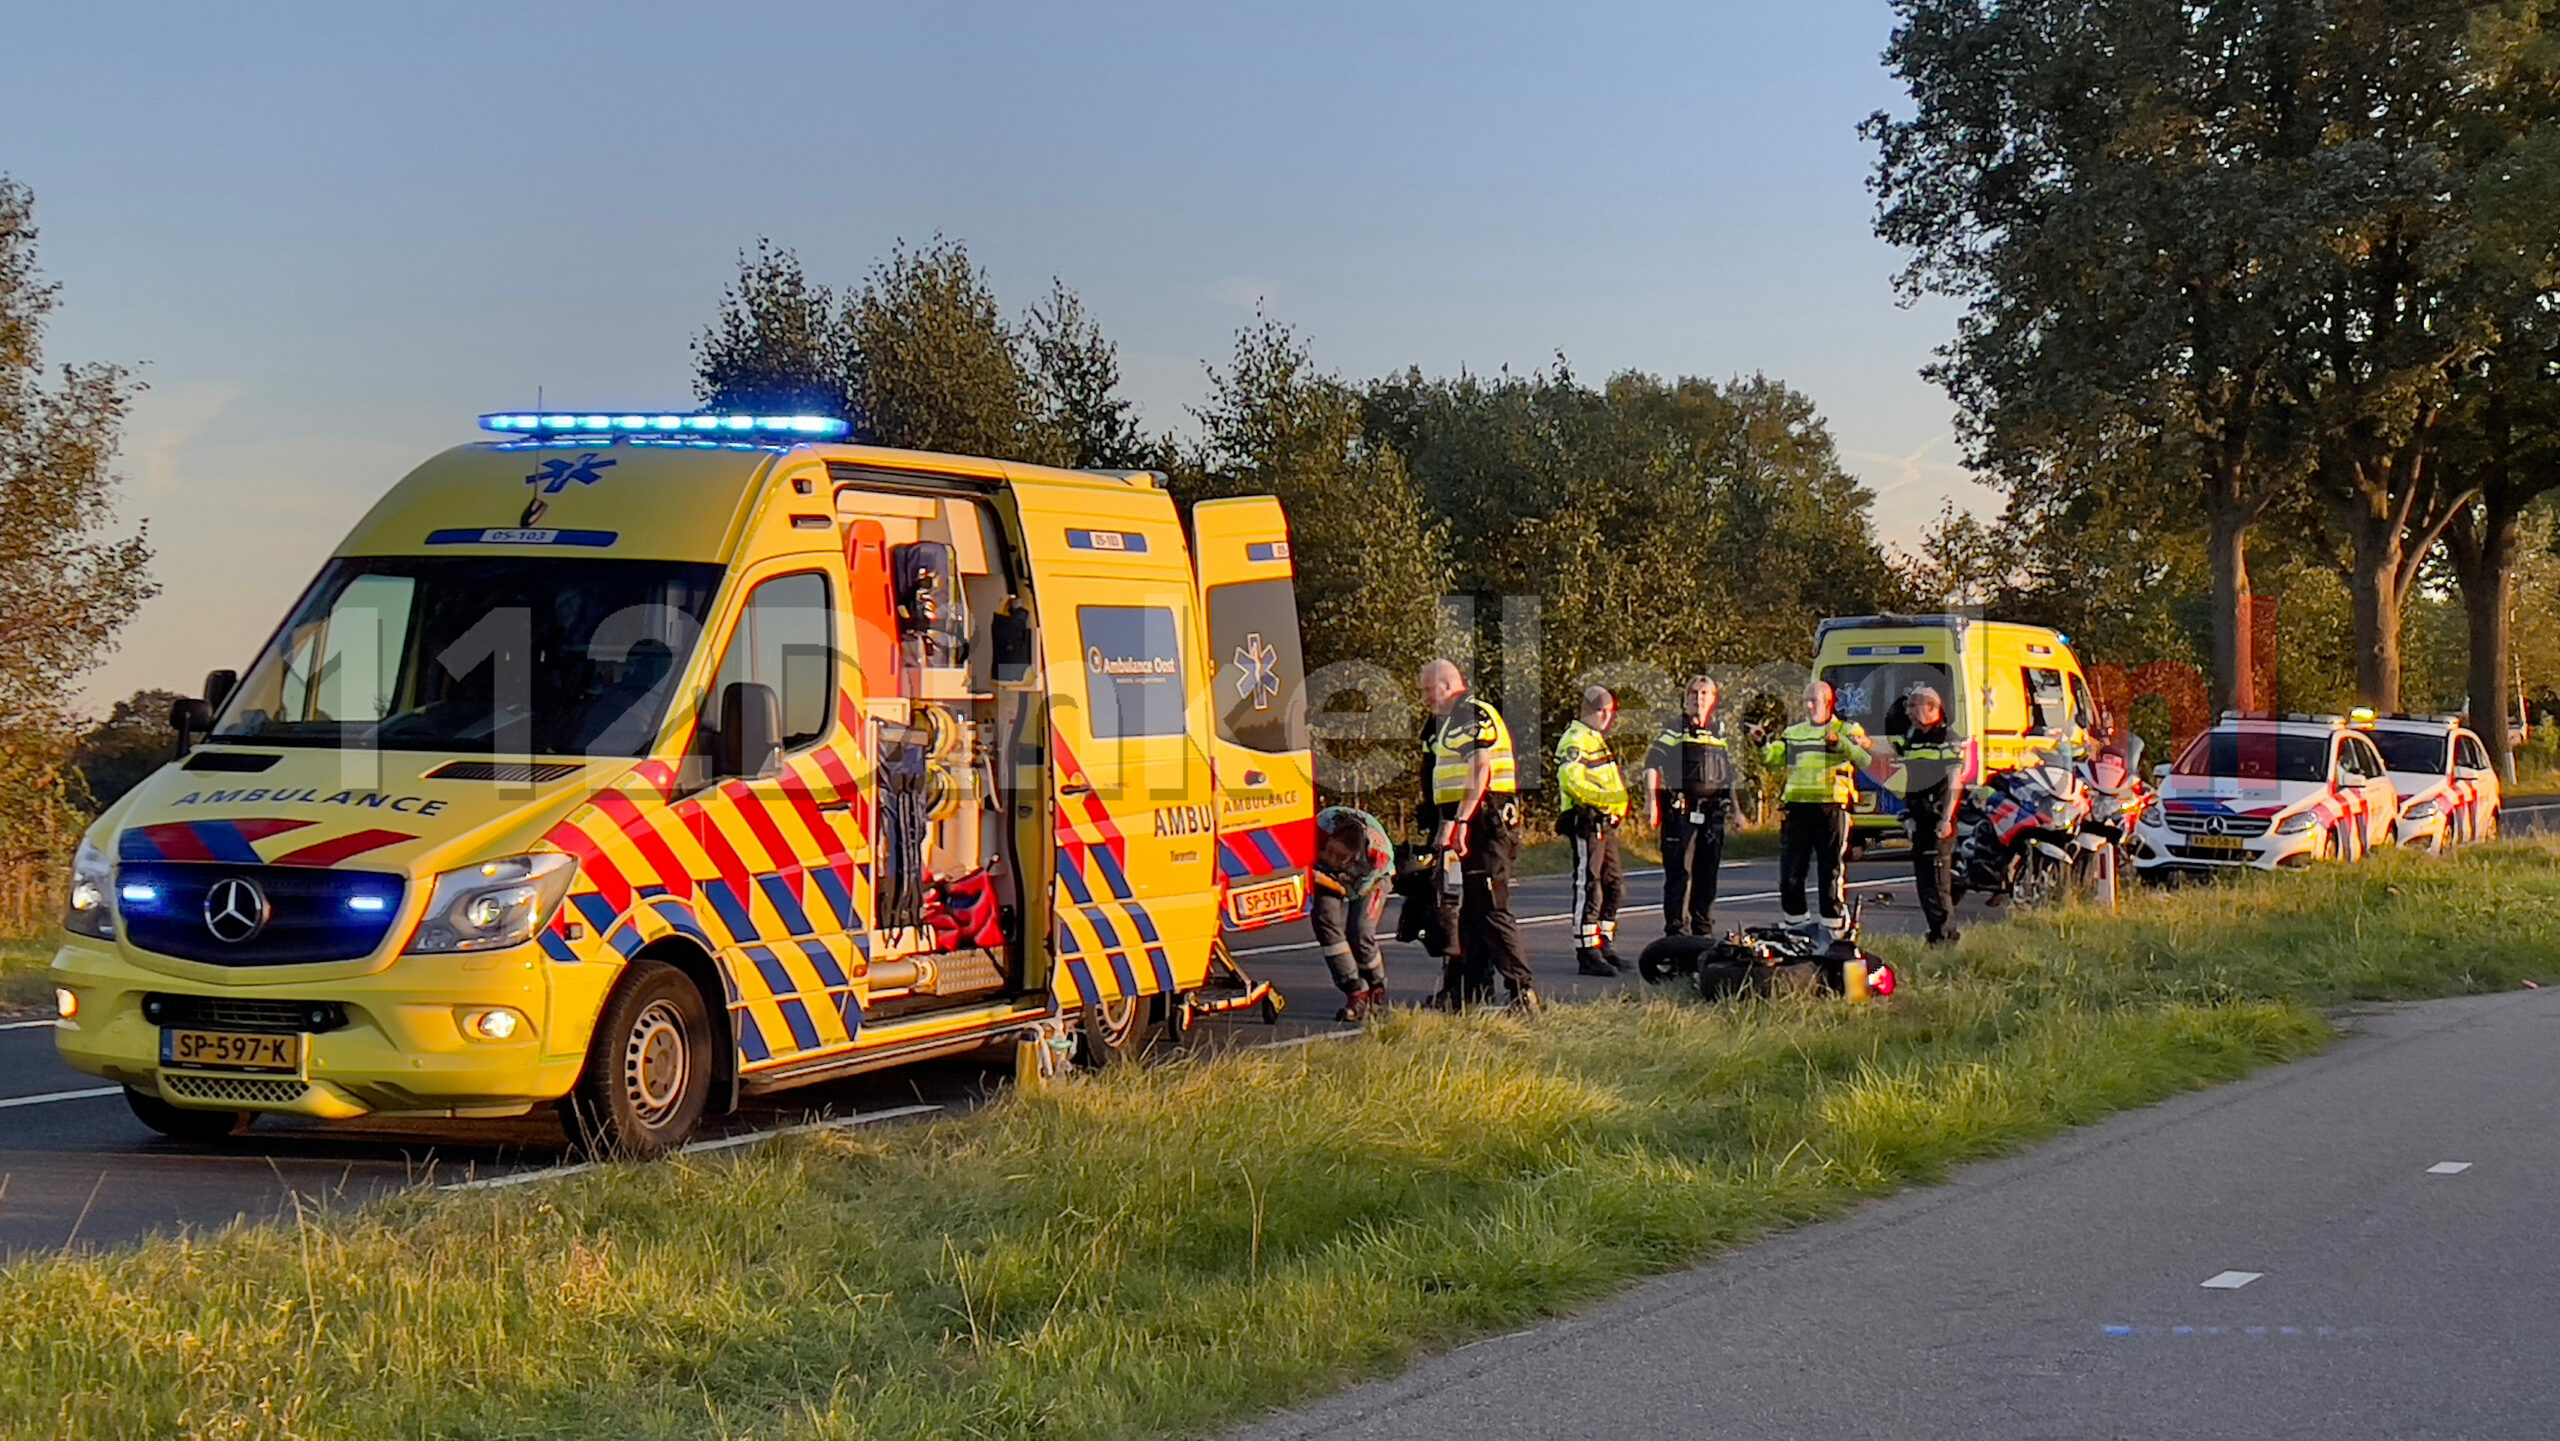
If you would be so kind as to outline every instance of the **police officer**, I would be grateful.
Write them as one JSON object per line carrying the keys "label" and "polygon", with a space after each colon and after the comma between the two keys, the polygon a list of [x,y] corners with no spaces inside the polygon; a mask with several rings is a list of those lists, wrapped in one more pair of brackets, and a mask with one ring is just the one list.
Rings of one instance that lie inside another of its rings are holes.
{"label": "police officer", "polygon": [[1965,746],[1950,733],[1942,697],[1932,686],[1914,686],[1903,702],[1910,729],[1894,745],[1904,771],[1904,790],[1918,899],[1928,927],[1927,942],[1940,945],[1958,939],[1959,931],[1948,922],[1953,906],[1951,869],[1961,780],[1965,766]]}
{"label": "police officer", "polygon": [[1451,1007],[1490,997],[1495,972],[1508,984],[1512,1009],[1533,1013],[1539,1005],[1527,952],[1509,908],[1510,869],[1516,854],[1519,817],[1515,761],[1508,726],[1495,708],[1471,696],[1456,664],[1437,658],[1422,669],[1419,686],[1430,712],[1423,732],[1429,801],[1422,814],[1444,871],[1455,862],[1459,884],[1453,907],[1445,884],[1443,911],[1455,910],[1446,928],[1456,941],[1442,995]]}
{"label": "police officer", "polygon": [[1616,700],[1609,690],[1595,686],[1585,690],[1578,718],[1565,729],[1555,752],[1560,807],[1558,830],[1572,845],[1572,914],[1578,970],[1582,975],[1613,976],[1629,968],[1616,954],[1613,942],[1625,890],[1616,835],[1629,806],[1627,787],[1606,738],[1616,716]]}
{"label": "police officer", "polygon": [[1836,934],[1845,927],[1845,864],[1856,771],[1873,760],[1863,728],[1836,717],[1832,687],[1817,679],[1808,683],[1801,696],[1804,719],[1790,726],[1764,749],[1767,764],[1784,767],[1781,830],[1780,895],[1782,909],[1789,923],[1801,925],[1808,920],[1805,888],[1809,870],[1819,871],[1821,917]]}
{"label": "police officer", "polygon": [[1732,768],[1728,744],[1712,729],[1719,691],[1713,678],[1700,673],[1686,683],[1682,718],[1655,738],[1643,764],[1649,818],[1659,828],[1664,866],[1663,915],[1666,936],[1710,936],[1731,792]]}

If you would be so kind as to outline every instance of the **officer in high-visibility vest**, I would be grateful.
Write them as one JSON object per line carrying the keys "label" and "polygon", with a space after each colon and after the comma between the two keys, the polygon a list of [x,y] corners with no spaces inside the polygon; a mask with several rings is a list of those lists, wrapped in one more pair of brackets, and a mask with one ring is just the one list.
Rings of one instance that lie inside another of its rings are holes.
{"label": "officer in high-visibility vest", "polygon": [[1792,924],[1808,920],[1805,888],[1809,869],[1819,871],[1821,917],[1837,932],[1845,923],[1845,864],[1850,825],[1849,808],[1855,798],[1857,770],[1873,760],[1863,728],[1835,716],[1833,690],[1826,682],[1810,681],[1802,693],[1803,718],[1765,746],[1766,763],[1784,767],[1781,831],[1780,896],[1783,913]]}
{"label": "officer in high-visibility vest", "polygon": [[1509,730],[1498,710],[1470,695],[1455,663],[1437,658],[1422,669],[1419,685],[1430,714],[1423,733],[1428,801],[1421,814],[1443,871],[1443,907],[1456,948],[1450,956],[1441,999],[1452,1008],[1490,998],[1495,972],[1508,984],[1512,1008],[1533,1013],[1539,1005],[1527,952],[1509,908],[1509,886],[1520,820],[1515,760]]}
{"label": "officer in high-visibility vest", "polygon": [[1959,932],[1948,922],[1953,908],[1952,863],[1961,782],[1966,763],[1964,742],[1950,733],[1942,697],[1932,686],[1915,686],[1902,702],[1910,727],[1893,745],[1904,772],[1904,797],[1910,831],[1916,890],[1931,945],[1957,940]]}
{"label": "officer in high-visibility vest", "polygon": [[1646,755],[1644,775],[1649,819],[1659,828],[1664,865],[1663,915],[1666,936],[1710,936],[1734,771],[1726,741],[1712,729],[1719,691],[1714,679],[1701,673],[1686,682],[1682,719],[1658,735]]}
{"label": "officer in high-visibility vest", "polygon": [[1630,805],[1626,784],[1606,738],[1617,714],[1614,694],[1596,685],[1585,691],[1577,719],[1566,727],[1556,749],[1559,804],[1558,830],[1572,846],[1572,917],[1578,970],[1582,975],[1613,976],[1630,968],[1616,955],[1613,942],[1625,890],[1616,835]]}

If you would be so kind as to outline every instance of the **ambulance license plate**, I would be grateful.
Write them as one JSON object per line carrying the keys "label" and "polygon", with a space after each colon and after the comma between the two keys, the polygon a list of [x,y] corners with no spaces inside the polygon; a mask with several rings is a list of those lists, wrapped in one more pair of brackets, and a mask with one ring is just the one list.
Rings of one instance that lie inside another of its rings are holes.
{"label": "ambulance license plate", "polygon": [[170,1028],[162,1030],[161,1060],[164,1065],[188,1068],[299,1074],[302,1066],[304,1037],[296,1035],[255,1034]]}
{"label": "ambulance license plate", "polygon": [[2247,848],[2247,842],[2241,838],[2222,836],[2203,836],[2194,838],[2191,843],[2195,849],[2222,852],[2244,852]]}

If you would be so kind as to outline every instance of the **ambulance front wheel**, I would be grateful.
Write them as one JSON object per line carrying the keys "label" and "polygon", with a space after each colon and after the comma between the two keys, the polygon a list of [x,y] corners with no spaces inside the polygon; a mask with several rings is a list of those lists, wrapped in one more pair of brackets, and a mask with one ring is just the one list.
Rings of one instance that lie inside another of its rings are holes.
{"label": "ambulance front wheel", "polygon": [[712,1028],[699,991],[682,970],[645,958],[629,964],[598,1019],[585,1070],[563,1110],[572,1141],[590,1155],[640,1158],[661,1154],[682,1144],[698,1127],[707,1105],[713,1070]]}
{"label": "ambulance front wheel", "polygon": [[1148,1000],[1141,997],[1122,997],[1108,1001],[1086,1003],[1081,1014],[1082,1059],[1088,1067],[1105,1067],[1138,1059],[1147,1047]]}
{"label": "ambulance front wheel", "polygon": [[184,1141],[207,1143],[230,1138],[244,1128],[250,1117],[240,1111],[199,1109],[176,1106],[155,1095],[127,1086],[124,1094],[129,1108],[137,1120],[161,1135]]}

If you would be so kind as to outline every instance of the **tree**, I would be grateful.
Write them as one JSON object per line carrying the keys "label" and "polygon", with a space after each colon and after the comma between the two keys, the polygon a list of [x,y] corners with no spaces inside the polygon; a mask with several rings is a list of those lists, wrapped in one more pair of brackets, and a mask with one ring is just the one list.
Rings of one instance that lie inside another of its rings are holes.
{"label": "tree", "polygon": [[2513,712],[2515,590],[2528,520],[2540,497],[2560,485],[2560,234],[2550,220],[2560,207],[2560,52],[2543,23],[2547,6],[2517,6],[2474,31],[2475,46],[2495,63],[2492,75],[2471,89],[2473,104],[2461,142],[2481,158],[2473,165],[2466,281],[2482,298],[2497,328],[2494,348],[2462,376],[2439,436],[2438,460],[2475,498],[2455,513],[2445,531],[2447,558],[2462,595],[2468,641],[2467,699],[2472,718],[2501,773],[2513,778],[2507,719]]}
{"label": "tree", "polygon": [[1371,438],[1405,456],[1428,504],[1449,527],[1461,592],[1537,599],[1542,620],[1536,686],[1543,727],[1562,726],[1586,684],[1650,685],[1653,704],[1675,706],[1678,677],[1702,665],[1801,659],[1819,617],[1898,604],[1903,587],[1872,534],[1869,494],[1842,469],[1827,429],[1808,397],[1764,376],[1726,383],[1622,373],[1595,390],[1559,364],[1537,375],[1427,379],[1414,370],[1372,384],[1365,399]]}
{"label": "tree", "polygon": [[853,347],[832,289],[809,281],[796,254],[759,237],[753,255],[740,252],[738,277],[723,292],[719,317],[690,345],[696,357],[696,394],[709,410],[820,414],[860,422],[862,415]]}
{"label": "tree", "polygon": [[1895,0],[1900,22],[1886,56],[1917,104],[1912,118],[1870,117],[1864,132],[1879,145],[1877,233],[1913,253],[1900,282],[1907,296],[1941,293],[1967,304],[1955,339],[1927,372],[1950,391],[1972,459],[2033,510],[2094,487],[2151,510],[2155,491],[2204,523],[2213,589],[2213,664],[2226,704],[2250,705],[2248,529],[2310,466],[2311,438],[2290,381],[2291,346],[2314,305],[2329,194],[2303,189],[2302,165],[2321,140],[2312,116],[2296,103],[2303,51],[2316,24],[2308,1],[2083,4],[2073,0]]}
{"label": "tree", "polygon": [[874,270],[846,305],[844,322],[853,354],[856,386],[873,439],[885,445],[1054,464],[1071,463],[1067,439],[1044,422],[1042,399],[1017,334],[1004,320],[991,286],[958,242],[938,239],[913,252],[900,243]]}
{"label": "tree", "polygon": [[173,703],[183,698],[178,692],[145,689],[115,704],[107,718],[81,736],[71,752],[69,766],[81,779],[85,806],[93,813],[101,812],[173,756],[177,737],[169,721]]}
{"label": "tree", "polygon": [[1156,453],[1142,435],[1131,403],[1120,394],[1121,381],[1116,350],[1072,289],[1054,278],[1048,302],[1029,311],[1022,337],[1030,352],[1033,385],[1040,401],[1041,422],[1064,450],[1067,465],[1095,469],[1147,469]]}
{"label": "tree", "polygon": [[45,324],[59,293],[39,278],[32,194],[0,175],[0,907],[0,924],[23,926],[58,904],[52,881],[84,821],[69,802],[65,757],[70,729],[65,703],[78,678],[107,653],[140,605],[158,591],[147,574],[152,552],[143,533],[118,537],[113,466],[127,409],[140,387],[121,367],[93,363],[46,371],[42,347]]}
{"label": "tree", "polygon": [[121,367],[103,364],[69,365],[49,377],[42,359],[43,331],[58,291],[38,278],[32,194],[24,187],[0,176],[0,738],[59,732],[74,680],[109,652],[139,606],[158,591],[148,574],[151,552],[145,533],[117,536],[115,458],[129,405],[141,386]]}
{"label": "tree", "polygon": [[1237,495],[1276,495],[1288,512],[1305,658],[1311,675],[1329,672],[1367,694],[1371,712],[1364,722],[1327,721],[1332,739],[1370,745],[1351,765],[1334,765],[1324,777],[1329,789],[1377,790],[1411,767],[1413,750],[1401,701],[1420,665],[1440,651],[1439,603],[1452,583],[1443,528],[1430,517],[1401,458],[1362,430],[1360,396],[1336,378],[1317,369],[1304,342],[1287,327],[1267,319],[1239,332],[1228,369],[1208,368],[1208,399],[1193,412],[1203,432],[1199,443],[1172,472],[1173,488],[1180,503]]}

